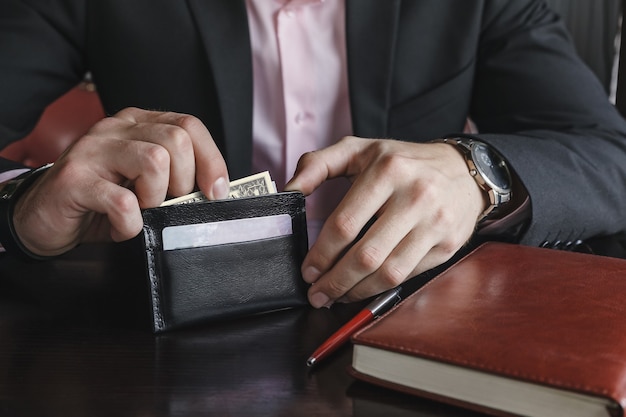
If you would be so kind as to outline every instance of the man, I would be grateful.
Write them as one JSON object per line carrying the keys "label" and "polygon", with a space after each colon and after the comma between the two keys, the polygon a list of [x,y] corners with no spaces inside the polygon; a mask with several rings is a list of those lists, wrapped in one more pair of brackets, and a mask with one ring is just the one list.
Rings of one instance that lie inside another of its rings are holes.
{"label": "man", "polygon": [[[0,17],[0,140],[11,141],[27,134],[46,104],[76,83],[87,70],[92,73],[109,118],[101,121],[45,172],[20,190],[0,239],[6,247],[16,245],[32,255],[54,256],[88,240],[111,238],[117,241],[133,238],[141,229],[140,209],[159,205],[166,197],[190,193],[196,184],[209,198],[224,198],[229,178],[238,178],[266,165],[275,166],[285,181],[294,168],[293,149],[305,151],[294,176],[284,188],[309,194],[329,178],[348,177],[352,187],[326,221],[302,266],[304,279],[312,284],[308,297],[314,307],[371,296],[448,260],[476,232],[535,246],[548,242],[557,246],[626,230],[621,208],[626,206],[626,193],[619,190],[626,177],[626,126],[589,70],[578,60],[560,21],[540,0],[417,0],[167,1],[8,0]],[[470,137],[485,144],[473,163],[487,162],[488,177],[504,178],[503,189],[481,188],[469,172],[464,152],[476,142],[458,140],[469,116],[481,132]],[[317,112],[294,111],[294,106],[309,103],[298,94],[326,86],[326,76],[333,87],[320,93],[324,103],[311,105]],[[311,53],[332,65],[313,70],[314,82],[298,73],[320,63]],[[328,127],[325,134],[305,132],[317,121]],[[373,218],[368,230],[354,246],[350,246]],[[502,155],[502,164],[492,164]]]}

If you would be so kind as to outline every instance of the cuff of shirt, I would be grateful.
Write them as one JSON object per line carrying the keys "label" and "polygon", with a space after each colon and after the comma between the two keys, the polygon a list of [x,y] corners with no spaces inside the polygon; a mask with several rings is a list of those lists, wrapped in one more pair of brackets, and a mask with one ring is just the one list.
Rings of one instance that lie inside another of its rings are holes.
{"label": "cuff of shirt", "polygon": [[[3,172],[0,172],[0,184],[15,178],[25,172],[29,171],[31,169],[25,168],[21,169],[15,169]],[[1,243],[0,244],[0,252],[5,252],[5,250]]]}
{"label": "cuff of shirt", "polygon": [[479,227],[477,234],[481,236],[493,235],[510,235],[512,230],[519,231],[519,226],[523,225],[527,219],[529,219],[531,215],[531,209],[530,198],[527,196],[521,205],[511,212],[502,218],[484,221]]}

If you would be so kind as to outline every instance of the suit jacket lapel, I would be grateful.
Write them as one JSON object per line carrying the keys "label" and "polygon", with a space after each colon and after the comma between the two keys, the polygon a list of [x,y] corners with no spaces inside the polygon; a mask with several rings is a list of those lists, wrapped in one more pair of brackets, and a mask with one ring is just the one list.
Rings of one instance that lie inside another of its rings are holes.
{"label": "suit jacket lapel", "polygon": [[367,137],[382,137],[386,135],[388,125],[387,121],[397,26],[399,17],[401,0],[346,0],[346,27],[349,85],[354,134]]}
{"label": "suit jacket lapel", "polygon": [[[252,158],[252,64],[245,2],[240,0],[187,0],[197,25],[213,70],[221,108],[225,140],[226,157],[231,175],[235,178],[249,174]],[[397,25],[401,0],[346,0],[346,29],[350,96],[354,131],[356,135],[371,137],[385,137],[388,125],[388,108]],[[242,68],[248,73],[246,77],[241,78]]]}
{"label": "suit jacket lapel", "polygon": [[226,155],[230,175],[235,178],[249,174],[252,158],[252,66],[250,45],[245,2],[240,0],[187,0],[190,7],[212,68],[221,107]]}

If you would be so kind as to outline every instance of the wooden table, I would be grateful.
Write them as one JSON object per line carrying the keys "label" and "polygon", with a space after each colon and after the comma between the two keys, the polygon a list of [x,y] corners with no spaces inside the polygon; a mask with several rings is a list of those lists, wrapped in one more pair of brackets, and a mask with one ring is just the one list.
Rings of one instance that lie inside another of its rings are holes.
{"label": "wooden table", "polygon": [[186,416],[478,416],[469,412],[375,387],[353,379],[345,372],[351,358],[351,347],[347,345],[314,370],[307,369],[305,362],[310,353],[327,337],[361,308],[359,304],[334,306],[330,309],[317,310],[307,307],[205,325],[155,336],[150,332],[145,278],[139,256],[132,242],[125,244],[93,245],[82,247],[54,261],[29,263],[0,253],[0,416],[135,416],[139,417]]}

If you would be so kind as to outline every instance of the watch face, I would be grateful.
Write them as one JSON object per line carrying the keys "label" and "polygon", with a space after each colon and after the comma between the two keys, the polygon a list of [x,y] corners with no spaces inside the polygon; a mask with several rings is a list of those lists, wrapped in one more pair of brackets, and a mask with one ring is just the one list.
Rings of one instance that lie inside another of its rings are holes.
{"label": "watch face", "polygon": [[506,191],[510,190],[511,186],[509,173],[505,163],[502,157],[492,149],[484,144],[480,143],[475,143],[472,147],[473,160],[476,167],[483,175],[483,177],[491,183],[490,185],[501,190]]}

